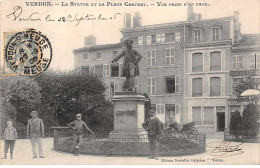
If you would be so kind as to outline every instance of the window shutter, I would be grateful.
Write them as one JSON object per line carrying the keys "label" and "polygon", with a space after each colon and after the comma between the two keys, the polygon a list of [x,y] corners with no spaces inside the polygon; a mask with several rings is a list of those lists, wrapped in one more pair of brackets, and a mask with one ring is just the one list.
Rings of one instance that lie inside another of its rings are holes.
{"label": "window shutter", "polygon": [[180,114],[180,104],[175,104],[175,114]]}
{"label": "window shutter", "polygon": [[138,37],[138,45],[143,45],[143,37]]}
{"label": "window shutter", "polygon": [[161,42],[164,43],[165,41],[165,34],[161,34]]}
{"label": "window shutter", "polygon": [[180,75],[176,75],[175,78],[175,91],[176,93],[180,93]]}
{"label": "window shutter", "polygon": [[147,36],[147,44],[151,44],[151,36]]}
{"label": "window shutter", "polygon": [[156,35],[156,43],[160,43],[161,39],[160,35]]}

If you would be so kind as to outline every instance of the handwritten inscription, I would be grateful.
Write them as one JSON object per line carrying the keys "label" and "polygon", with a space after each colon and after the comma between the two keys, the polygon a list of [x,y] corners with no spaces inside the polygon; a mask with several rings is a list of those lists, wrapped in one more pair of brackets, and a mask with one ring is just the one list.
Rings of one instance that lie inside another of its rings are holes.
{"label": "handwritten inscription", "polygon": [[230,156],[237,155],[244,153],[241,146],[243,145],[243,142],[231,142],[219,141],[215,141],[217,142],[212,142],[207,144],[207,148],[208,147],[212,149],[210,153],[211,156],[214,156],[214,161],[221,161],[217,159]]}
{"label": "handwritten inscription", "polygon": [[92,14],[88,14],[88,13],[84,15],[76,14],[69,14],[65,16],[61,16],[57,18],[53,18],[55,17],[50,15],[49,14],[45,16],[42,15],[38,12],[32,12],[32,13],[28,15],[24,15],[23,12],[23,8],[20,6],[15,6],[14,8],[13,6],[13,11],[7,15],[7,18],[14,20],[12,21],[27,22],[38,22],[42,21],[51,22],[60,22],[60,23],[64,22],[75,23],[75,26],[77,26],[83,21],[94,21],[92,20],[106,21],[116,19],[121,15],[120,13],[116,13],[110,16],[106,16],[102,14],[95,14],[97,15]]}

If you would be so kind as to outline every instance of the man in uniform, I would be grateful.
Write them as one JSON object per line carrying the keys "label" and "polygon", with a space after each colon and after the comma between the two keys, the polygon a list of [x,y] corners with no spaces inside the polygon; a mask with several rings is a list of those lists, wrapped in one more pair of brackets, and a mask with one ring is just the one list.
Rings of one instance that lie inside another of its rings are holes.
{"label": "man in uniform", "polygon": [[157,156],[158,154],[158,143],[159,137],[160,137],[162,133],[161,128],[162,130],[162,122],[155,116],[155,112],[152,110],[150,110],[150,118],[145,121],[142,125],[145,130],[147,130],[148,134],[148,138],[150,149],[150,155],[149,159],[154,159],[158,160]]}
{"label": "man in uniform", "polygon": [[136,50],[132,49],[133,40],[129,39],[128,39],[124,41],[124,46],[126,46],[126,49],[121,52],[117,57],[112,60],[112,63],[117,62],[120,58],[124,56],[123,66],[122,67],[120,76],[122,77],[126,77],[126,83],[128,92],[129,91],[134,91],[135,80],[135,76],[138,76],[139,74],[138,62],[140,61],[142,57]]}

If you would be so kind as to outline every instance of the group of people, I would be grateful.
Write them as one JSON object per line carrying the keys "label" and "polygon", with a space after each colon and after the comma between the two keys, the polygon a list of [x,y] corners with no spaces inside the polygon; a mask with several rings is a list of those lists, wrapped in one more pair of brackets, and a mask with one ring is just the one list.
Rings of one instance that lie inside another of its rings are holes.
{"label": "group of people", "polygon": [[[42,147],[42,142],[41,138],[45,137],[44,136],[44,125],[42,119],[38,118],[38,114],[36,111],[32,111],[30,115],[31,115],[32,118],[28,120],[27,128],[27,132],[26,133],[31,142],[33,158],[37,158],[36,146],[36,144],[38,148],[39,158],[44,158]],[[155,116],[155,112],[152,110],[150,110],[150,118],[145,121],[142,125],[145,130],[147,130],[148,134],[148,138],[150,149],[150,159],[156,159],[157,161],[158,151],[158,142],[159,138],[162,134],[162,122]],[[81,120],[82,118],[81,114],[77,114],[76,116],[76,120],[68,124],[67,126],[73,129],[73,138],[75,143],[75,147],[77,151],[82,144],[83,142],[83,134],[84,128],[91,133],[94,134],[92,130],[87,126],[85,122]],[[5,140],[4,149],[4,155],[3,159],[7,159],[7,154],[10,147],[10,159],[13,159],[13,152],[17,137],[17,132],[13,125],[12,121],[7,121],[7,128],[5,128],[4,135],[4,142]]]}
{"label": "group of people", "polygon": [[[28,120],[27,129],[26,134],[28,139],[30,139],[32,150],[33,158],[37,158],[37,156],[36,145],[38,148],[39,158],[44,158],[42,146],[42,142],[41,138],[45,137],[44,136],[44,125],[42,119],[38,118],[38,112],[36,111],[32,111],[30,115],[31,115],[32,118]],[[7,159],[7,154],[10,147],[10,159],[13,159],[13,153],[17,137],[17,132],[13,125],[12,121],[7,121],[7,126],[5,129],[3,139],[4,137],[4,154],[3,159]],[[76,117],[78,119],[68,124],[68,126],[74,130],[74,131],[73,135],[77,150],[83,141],[83,130],[84,128],[94,134],[87,126],[85,122],[81,120],[81,114],[77,114]]]}
{"label": "group of people", "polygon": [[[44,158],[42,147],[42,143],[41,138],[44,137],[44,126],[43,121],[39,118],[37,117],[38,115],[37,111],[32,111],[31,114],[30,114],[32,118],[28,120],[26,135],[28,139],[29,138],[30,139],[32,147],[33,158],[37,158],[36,145],[38,146],[39,157],[42,158]],[[10,159],[13,159],[13,155],[14,147],[16,142],[17,136],[17,132],[13,125],[12,121],[8,120],[10,121],[7,121],[7,128],[5,128],[4,135],[4,154],[3,159],[7,159],[7,154],[10,147]]]}

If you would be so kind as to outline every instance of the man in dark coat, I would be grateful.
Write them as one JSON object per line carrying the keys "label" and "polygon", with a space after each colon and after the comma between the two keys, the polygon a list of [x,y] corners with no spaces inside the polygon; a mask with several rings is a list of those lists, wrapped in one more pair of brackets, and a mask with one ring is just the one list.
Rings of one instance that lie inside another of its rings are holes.
{"label": "man in dark coat", "polygon": [[139,76],[139,72],[138,63],[141,59],[142,57],[136,50],[132,49],[133,40],[129,39],[128,39],[124,41],[124,45],[126,46],[126,49],[121,52],[117,57],[112,60],[112,63],[117,62],[120,58],[124,56],[123,66],[122,67],[120,76],[122,77],[126,77],[126,82],[128,91],[133,91],[134,89],[135,80],[135,76]]}
{"label": "man in dark coat", "polygon": [[150,155],[149,159],[154,159],[158,160],[157,156],[158,154],[158,142],[159,138],[162,134],[162,130],[161,132],[162,126],[162,122],[155,116],[155,112],[152,110],[150,110],[150,118],[145,121],[142,125],[145,130],[147,130],[148,134],[148,139],[150,147]]}

